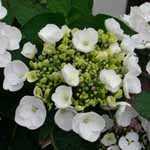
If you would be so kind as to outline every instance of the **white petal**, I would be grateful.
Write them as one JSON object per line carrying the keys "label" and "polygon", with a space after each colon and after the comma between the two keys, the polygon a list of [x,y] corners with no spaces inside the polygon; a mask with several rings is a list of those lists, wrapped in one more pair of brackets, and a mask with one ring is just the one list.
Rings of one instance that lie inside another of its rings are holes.
{"label": "white petal", "polygon": [[125,104],[127,103],[121,103],[118,110],[117,111],[115,115],[116,121],[119,126],[126,127],[130,125],[132,119],[136,117],[137,117],[137,113],[132,107],[127,104],[129,103]]}
{"label": "white petal", "polygon": [[46,110],[44,105],[42,101],[39,99],[33,96],[24,96],[21,100],[19,105],[18,106],[16,110],[15,117],[15,122],[20,125],[29,129],[33,130],[38,128],[42,126],[46,118]]}
{"label": "white petal", "polygon": [[114,126],[114,121],[110,118],[109,117],[107,114],[102,115],[103,119],[104,117],[105,123],[105,127],[103,131],[104,132],[110,129]]}
{"label": "white petal", "polygon": [[88,141],[93,142],[97,140],[100,134],[104,128],[105,126],[105,120],[99,115],[93,112],[89,112],[87,113],[80,113],[76,115],[73,119],[72,126],[73,131],[80,135],[82,138]]}
{"label": "white petal", "polygon": [[96,30],[92,28],[86,28],[88,29],[80,30],[79,30],[73,34],[73,37],[72,42],[74,46],[77,50],[82,52],[87,53],[93,50],[94,50],[95,46],[98,41],[98,34]]}
{"label": "white petal", "polygon": [[119,53],[121,50],[121,48],[120,48],[118,43],[114,43],[110,45],[109,49],[110,49],[112,53]]}
{"label": "white petal", "polygon": [[25,81],[26,77],[27,76],[25,76],[28,71],[29,71],[28,67],[21,61],[19,60],[15,60],[10,63],[9,64],[4,70],[4,75],[7,76],[14,74],[16,77],[23,81]]}
{"label": "white petal", "polygon": [[11,61],[12,58],[10,53],[6,51],[4,54],[0,54],[0,68],[6,67]]}
{"label": "white petal", "polygon": [[0,7],[0,19],[3,19],[7,14],[7,9],[5,7],[1,6]]}
{"label": "white petal", "polygon": [[11,84],[6,80],[8,79],[4,79],[3,84],[3,89],[6,90],[7,90],[11,92],[15,92],[21,89],[24,85],[24,83],[22,82],[15,84]]}
{"label": "white petal", "polygon": [[138,63],[139,60],[137,56],[133,54],[128,54],[125,58],[123,63],[124,67],[127,71],[129,73],[133,75],[138,76],[140,75],[142,71]]}
{"label": "white petal", "polygon": [[143,14],[144,19],[148,22],[150,21],[150,3],[148,2],[143,3],[140,7],[140,8]]}
{"label": "white petal", "polygon": [[108,90],[113,93],[117,92],[119,89],[121,85],[122,80],[121,79],[119,75],[118,76],[114,70],[110,70],[104,69],[100,72],[100,79],[103,84],[105,84],[107,90]]}
{"label": "white petal", "polygon": [[128,143],[127,139],[123,136],[119,139],[119,143],[118,143],[120,148],[123,150],[126,150],[126,147],[128,147]]}
{"label": "white petal", "polygon": [[23,49],[21,52],[22,55],[27,58],[32,59],[34,58],[36,53],[37,53],[37,49],[35,45],[30,42],[28,42],[24,44]]}
{"label": "white petal", "polygon": [[0,54],[4,54],[6,51],[8,47],[8,39],[4,36],[0,36]]}
{"label": "white petal", "polygon": [[22,35],[19,29],[15,27],[7,25],[6,24],[3,28],[3,30],[1,32],[2,35],[7,37],[9,42],[8,49],[9,50],[15,50],[19,48],[19,45],[22,38]]}
{"label": "white petal", "polygon": [[126,136],[127,139],[132,142],[133,141],[138,142],[139,138],[139,136],[136,132],[130,131],[132,132],[129,132]]}
{"label": "white petal", "polygon": [[68,85],[73,86],[77,86],[79,83],[79,71],[70,64],[66,64],[62,69],[61,72],[62,70],[62,74],[65,81]]}
{"label": "white petal", "polygon": [[125,36],[122,41],[121,44],[121,46],[122,50],[126,52],[127,53],[133,53],[135,49],[136,45],[134,40],[128,36]]}
{"label": "white petal", "polygon": [[59,27],[53,24],[48,24],[43,28],[42,28],[38,34],[41,39],[45,42],[50,43],[55,43],[61,40],[63,36],[62,31],[61,33],[61,29],[59,29]]}
{"label": "white petal", "polygon": [[135,76],[129,73],[127,74],[126,74],[123,80],[123,87],[124,93],[126,97],[126,98],[130,99],[130,94],[129,96],[130,92],[132,94],[138,94],[142,91],[141,87],[141,83],[139,79]]}
{"label": "white petal", "polygon": [[108,18],[110,19],[106,19],[105,22],[105,26],[108,32],[112,32],[113,33],[117,36],[118,40],[122,40],[123,36],[124,36],[124,32],[121,28],[119,23],[114,19],[112,18]]}
{"label": "white petal", "polygon": [[146,66],[146,70],[150,75],[150,61],[149,61]]}
{"label": "white petal", "polygon": [[53,93],[51,99],[52,97],[52,100],[55,104],[57,108],[65,108],[69,107],[72,103],[72,99],[71,101],[72,97],[72,88],[64,85],[60,85],[62,86],[57,87],[55,91],[55,93]]}
{"label": "white petal", "polygon": [[118,146],[117,145],[114,145],[109,147],[108,146],[107,150],[120,150]]}
{"label": "white petal", "polygon": [[66,131],[68,131],[72,130],[72,120],[75,115],[76,115],[76,111],[72,108],[67,108],[65,109],[60,109],[56,112],[55,117],[55,122],[58,126],[60,128]]}

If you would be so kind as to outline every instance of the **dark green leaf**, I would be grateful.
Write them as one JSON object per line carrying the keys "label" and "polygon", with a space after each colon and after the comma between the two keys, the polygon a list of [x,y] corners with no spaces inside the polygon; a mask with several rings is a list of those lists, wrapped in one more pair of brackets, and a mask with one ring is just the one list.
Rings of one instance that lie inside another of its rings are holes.
{"label": "dark green leaf", "polygon": [[72,132],[65,132],[57,128],[54,131],[54,141],[56,146],[58,150],[97,150],[98,148],[99,142],[91,143],[84,140],[80,137],[74,133]]}
{"label": "dark green leaf", "polygon": [[71,8],[71,0],[48,0],[48,8],[51,13],[60,13],[64,15],[66,17],[68,14]]}
{"label": "dark green leaf", "polygon": [[9,13],[9,9],[12,14],[10,14],[15,16],[13,17],[16,17],[18,21],[21,25],[23,25],[28,22],[31,18],[39,14],[46,12],[48,12],[46,8],[41,5],[39,4],[41,3],[34,2],[30,0],[10,0],[9,3],[8,11]]}
{"label": "dark green leaf", "polygon": [[134,106],[138,113],[139,113],[144,117],[148,119],[150,119],[150,91],[143,91],[143,92],[135,97],[135,99],[134,104],[135,102]]}

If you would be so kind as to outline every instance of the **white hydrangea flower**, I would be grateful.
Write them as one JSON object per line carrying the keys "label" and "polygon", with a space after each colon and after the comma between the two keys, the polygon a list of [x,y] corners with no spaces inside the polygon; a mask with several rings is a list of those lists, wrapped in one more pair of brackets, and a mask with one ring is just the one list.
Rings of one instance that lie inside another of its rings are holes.
{"label": "white hydrangea flower", "polygon": [[139,141],[139,135],[135,132],[132,131],[130,132],[125,136],[122,136],[119,140],[119,146],[121,149],[122,150],[141,150],[142,148],[142,146]]}
{"label": "white hydrangea flower", "polygon": [[105,84],[107,90],[108,90],[113,93],[117,92],[119,89],[121,85],[122,81],[119,75],[118,76],[114,70],[110,70],[104,69],[100,72],[100,76],[99,76],[102,83]]}
{"label": "white hydrangea flower", "polygon": [[22,55],[27,58],[32,59],[34,58],[36,53],[37,53],[37,50],[36,45],[35,45],[30,42],[28,42],[24,44],[23,49],[21,52]]}
{"label": "white hydrangea flower", "polygon": [[105,26],[108,32],[109,32],[113,33],[117,36],[118,40],[122,40],[124,36],[124,32],[121,28],[120,24],[114,19],[112,18],[108,18],[110,19],[106,19],[105,22]]}
{"label": "white hydrangea flower", "polygon": [[121,49],[118,43],[117,42],[112,44],[111,44],[109,48],[112,53],[115,54],[113,53],[117,53],[121,52]]}
{"label": "white hydrangea flower", "polygon": [[4,68],[5,67],[11,62],[12,58],[11,54],[10,53],[6,51],[5,53],[1,54],[0,55],[0,68]]}
{"label": "white hydrangea flower", "polygon": [[119,106],[118,110],[116,112],[115,116],[117,124],[122,127],[126,127],[130,125],[132,119],[136,117],[137,117],[138,114],[137,113],[131,105],[125,102],[118,102],[118,106]]}
{"label": "white hydrangea flower", "polygon": [[59,128],[63,129],[64,131],[68,131],[72,130],[72,122],[73,118],[76,114],[77,112],[71,107],[69,107],[65,109],[60,109],[56,112],[55,117],[55,122]]}
{"label": "white hydrangea flower", "polygon": [[64,65],[64,66],[61,71],[64,79],[67,84],[71,86],[77,86],[78,85],[80,80],[79,77],[79,70],[78,70],[73,66],[71,64],[68,64]]}
{"label": "white hydrangea flower", "polygon": [[94,50],[95,46],[98,41],[98,33],[95,29],[91,28],[86,28],[88,29],[84,28],[86,29],[80,30],[78,31],[73,34],[73,38],[72,41],[74,46],[77,50],[82,52],[87,53],[93,50]]}
{"label": "white hydrangea flower", "polygon": [[26,79],[26,74],[29,70],[28,67],[21,61],[19,60],[15,60],[13,61],[6,66],[4,70],[4,76],[5,78],[3,84],[3,88],[6,90],[13,91],[11,92],[16,91],[17,91],[21,89],[23,86],[24,82]]}
{"label": "white hydrangea flower", "polygon": [[55,93],[53,93],[51,99],[52,97],[52,100],[55,104],[57,108],[65,108],[69,107],[72,103],[72,88],[64,85],[60,85],[62,86],[57,87],[55,91]]}
{"label": "white hydrangea flower", "polygon": [[149,61],[146,66],[146,70],[148,73],[149,75],[150,73],[150,61]]}
{"label": "white hydrangea flower", "polygon": [[123,64],[123,65],[127,72],[133,75],[138,76],[142,73],[141,67],[140,67],[138,63],[139,61],[138,57],[134,54],[128,54],[125,58]]}
{"label": "white hydrangea flower", "polygon": [[94,112],[89,112],[85,113],[79,113],[73,118],[72,127],[74,132],[78,134],[84,139],[90,142],[95,142],[97,140],[105,126],[105,121],[102,116],[101,116],[98,114]]}
{"label": "white hydrangea flower", "polygon": [[46,109],[42,101],[36,97],[32,96],[24,96],[21,100],[16,110],[15,117],[15,122],[20,125],[29,129],[34,130],[42,126],[45,121],[46,117]]}
{"label": "white hydrangea flower", "polygon": [[2,3],[1,0],[0,1],[0,20],[4,18],[7,14],[7,10],[3,5],[2,7]]}
{"label": "white hydrangea flower", "polygon": [[114,133],[106,133],[101,140],[101,143],[105,146],[110,146],[114,144],[116,144],[117,140]]}
{"label": "white hydrangea flower", "polygon": [[129,96],[130,92],[132,94],[138,94],[142,91],[141,87],[141,83],[139,79],[134,75],[129,73],[127,73],[124,78],[123,81],[123,87],[124,93],[126,98],[130,99],[130,94]]}
{"label": "white hydrangea flower", "polygon": [[57,25],[52,24],[48,24],[43,28],[42,28],[38,34],[39,36],[44,42],[49,43],[55,43],[61,40],[63,36],[63,34],[61,30]]}
{"label": "white hydrangea flower", "polygon": [[130,37],[128,36],[124,36],[123,41],[122,39],[121,45],[120,45],[122,50],[126,53],[133,53],[136,47],[135,41]]}
{"label": "white hydrangea flower", "polygon": [[115,145],[113,145],[109,147],[108,146],[107,150],[120,150],[119,146]]}
{"label": "white hydrangea flower", "polygon": [[103,131],[104,132],[110,129],[114,126],[114,121],[106,114],[102,115],[103,119],[104,117],[105,123],[105,127]]}
{"label": "white hydrangea flower", "polygon": [[0,54],[4,54],[6,51],[8,47],[8,43],[9,45],[8,40],[5,36],[1,36],[0,34]]}

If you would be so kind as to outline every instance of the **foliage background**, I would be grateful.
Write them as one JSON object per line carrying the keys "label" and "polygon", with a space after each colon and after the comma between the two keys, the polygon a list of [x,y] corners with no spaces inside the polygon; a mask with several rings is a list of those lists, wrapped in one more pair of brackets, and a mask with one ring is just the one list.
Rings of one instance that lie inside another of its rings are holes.
{"label": "foliage background", "polygon": [[[38,45],[39,51],[42,47],[42,44],[37,35],[38,31],[44,26],[48,23],[54,23],[60,26],[66,24],[70,27],[77,27],[81,28],[88,27],[101,28],[105,30],[104,25],[104,20],[110,16],[100,14],[96,16],[92,16],[92,10],[93,0],[3,0],[3,3],[8,10],[8,14],[4,21],[11,25],[17,26],[21,30],[23,35],[23,39],[21,45],[22,48],[23,43],[27,41],[31,41]],[[59,150],[97,150],[99,146],[99,142],[91,143],[85,141],[80,138],[72,132],[66,133],[56,127],[53,120],[54,112],[49,113],[46,122],[44,126],[39,129],[35,131],[30,131],[15,124],[14,119],[15,108],[18,104],[20,99],[25,95],[29,94],[30,96],[32,93],[32,85],[29,86],[27,83],[21,91],[14,93],[10,93],[7,91],[3,91],[1,83],[0,86],[0,118],[1,116],[0,125],[0,150],[41,150],[41,145],[45,145],[50,138],[53,146],[49,146],[44,150],[52,150],[50,149]],[[139,111],[141,111],[143,115],[148,117],[150,116],[149,107],[144,107],[149,105],[150,102],[146,101],[150,98],[149,92],[145,92],[144,94],[138,96],[136,105]],[[136,51],[140,57],[140,63],[144,67],[149,58],[147,53],[143,53]],[[13,53],[14,60],[18,58],[22,60],[28,62],[20,54],[18,50]],[[131,30],[124,24],[120,22],[123,29],[129,34],[135,33]],[[141,77],[143,83],[147,83],[148,80],[144,73]],[[2,84],[3,78],[3,71],[1,68],[0,73],[0,80]],[[144,99],[144,102],[140,102]]]}

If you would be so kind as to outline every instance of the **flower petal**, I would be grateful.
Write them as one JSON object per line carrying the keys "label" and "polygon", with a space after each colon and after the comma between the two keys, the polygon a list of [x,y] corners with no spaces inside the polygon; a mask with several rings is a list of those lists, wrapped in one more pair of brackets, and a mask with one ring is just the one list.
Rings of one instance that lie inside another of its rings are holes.
{"label": "flower petal", "polygon": [[6,51],[4,54],[0,54],[0,68],[6,67],[11,61],[12,57],[10,53]]}
{"label": "flower petal", "polygon": [[56,112],[55,117],[55,122],[58,126],[60,128],[66,131],[68,131],[72,130],[72,120],[74,116],[75,116],[77,112],[72,108],[70,107],[71,108],[61,109],[60,109]]}

